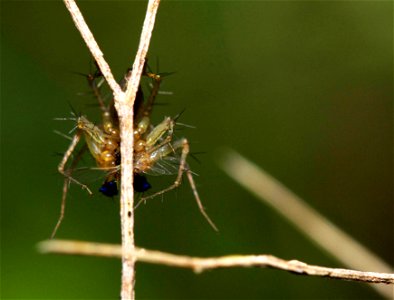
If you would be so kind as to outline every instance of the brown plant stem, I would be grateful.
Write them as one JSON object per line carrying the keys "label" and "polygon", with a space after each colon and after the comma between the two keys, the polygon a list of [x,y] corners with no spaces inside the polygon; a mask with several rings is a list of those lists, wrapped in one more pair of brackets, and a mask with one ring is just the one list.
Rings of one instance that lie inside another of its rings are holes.
{"label": "brown plant stem", "polygon": [[[135,247],[133,251],[128,254],[138,261],[148,263],[165,265],[173,267],[189,268],[198,273],[212,269],[230,267],[266,267],[278,269],[291,272],[298,275],[305,275],[325,277],[336,279],[376,283],[394,284],[394,274],[386,273],[364,272],[346,269],[330,268],[306,264],[297,260],[284,260],[271,255],[231,255],[219,257],[212,257],[206,258],[178,255]],[[40,251],[44,253],[57,253],[79,255],[84,255],[110,257],[122,257],[122,248],[120,245],[61,240],[51,240],[41,242],[38,246]]]}
{"label": "brown plant stem", "polygon": [[121,138],[121,188],[120,207],[122,248],[123,246],[122,268],[121,299],[135,299],[134,283],[135,281],[135,260],[133,256],[127,254],[132,253],[134,249],[134,213],[133,166],[134,140],[133,107],[150,41],[160,0],[149,0],[147,10],[137,53],[135,58],[131,75],[125,92],[122,91],[119,85],[115,80],[109,66],[105,60],[104,56],[87,25],[79,9],[74,0],[63,0],[70,13],[77,28],[99,66],[102,73],[113,93],[115,102],[115,107],[119,116],[119,123]]}

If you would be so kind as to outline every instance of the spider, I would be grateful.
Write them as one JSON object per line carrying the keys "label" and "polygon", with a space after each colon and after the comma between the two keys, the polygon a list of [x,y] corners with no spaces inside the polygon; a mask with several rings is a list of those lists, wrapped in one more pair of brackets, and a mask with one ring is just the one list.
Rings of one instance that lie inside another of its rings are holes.
{"label": "spider", "polygon": [[[218,231],[216,226],[206,213],[201,201],[190,169],[186,160],[190,150],[188,140],[184,138],[174,140],[174,129],[178,117],[165,117],[163,121],[154,127],[151,123],[150,118],[155,100],[158,95],[162,78],[170,73],[157,74],[147,71],[147,66],[142,74],[153,82],[148,99],[145,102],[141,86],[138,90],[134,110],[134,190],[141,193],[146,192],[151,186],[144,175],[167,175],[178,174],[173,184],[164,189],[141,198],[135,208],[141,203],[179,187],[185,172],[200,212],[214,230]],[[121,179],[120,168],[120,147],[119,120],[112,101],[107,107],[100,93],[100,87],[103,82],[100,70],[86,76],[89,84],[99,104],[102,114],[102,125],[96,125],[83,115],[76,117],[75,134],[58,167],[58,171],[65,177],[63,188],[63,192],[60,215],[51,236],[54,237],[64,217],[65,204],[69,183],[73,182],[85,189],[89,194],[93,194],[88,186],[73,178],[72,173],[87,148],[97,164],[97,169],[106,171],[107,175],[99,191],[106,196],[112,197],[118,194],[118,183]],[[66,165],[72,156],[81,138],[84,138],[86,144],[77,153],[71,163],[70,167],[66,169]],[[130,69],[126,74],[122,84],[123,88],[131,73]]]}

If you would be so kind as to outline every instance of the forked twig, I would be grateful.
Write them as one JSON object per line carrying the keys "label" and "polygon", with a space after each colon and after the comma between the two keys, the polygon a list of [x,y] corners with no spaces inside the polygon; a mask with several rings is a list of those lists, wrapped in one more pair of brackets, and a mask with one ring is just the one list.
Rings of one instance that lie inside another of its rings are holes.
{"label": "forked twig", "polygon": [[[232,267],[266,267],[278,269],[291,272],[300,275],[305,275],[327,277],[337,279],[376,283],[394,284],[394,274],[370,272],[364,272],[346,269],[332,268],[311,265],[295,260],[284,260],[271,255],[231,255],[219,257],[210,257],[206,258],[185,256],[140,248],[135,247],[130,254],[137,261],[148,263],[165,265],[173,267],[189,268],[198,273],[208,270],[219,268]],[[38,246],[40,251],[44,253],[56,253],[80,255],[87,255],[109,257],[122,257],[122,247],[119,245],[60,240],[52,240],[41,242]]]}
{"label": "forked twig", "polygon": [[133,211],[134,201],[133,178],[133,155],[134,151],[133,120],[133,107],[150,41],[160,0],[149,0],[148,6],[142,31],[138,51],[133,66],[132,73],[125,92],[122,91],[120,86],[115,80],[109,66],[105,60],[104,56],[87,25],[79,9],[74,0],[63,0],[72,17],[76,26],[96,61],[101,71],[112,91],[114,96],[115,104],[119,117],[119,124],[121,136],[121,176],[122,174],[121,187],[120,212],[121,218],[122,244],[125,255],[122,258],[122,276],[121,299],[135,299],[134,289],[135,273],[134,266],[135,262],[134,257],[126,255],[134,250],[134,215]]}

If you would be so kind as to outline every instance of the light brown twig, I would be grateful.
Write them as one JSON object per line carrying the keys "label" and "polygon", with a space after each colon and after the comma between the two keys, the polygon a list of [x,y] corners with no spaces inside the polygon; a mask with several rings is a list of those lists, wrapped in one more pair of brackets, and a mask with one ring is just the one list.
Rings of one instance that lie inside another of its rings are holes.
{"label": "light brown twig", "polygon": [[72,17],[76,26],[100,68],[113,93],[115,101],[115,106],[119,116],[119,124],[121,136],[121,192],[120,207],[122,246],[125,254],[122,258],[122,276],[121,299],[135,299],[134,284],[135,280],[134,257],[126,254],[134,251],[134,215],[133,211],[134,201],[133,178],[134,130],[133,117],[133,107],[151,37],[160,0],[149,0],[139,46],[133,66],[132,73],[125,92],[122,91],[119,85],[115,80],[109,66],[105,60],[104,56],[87,25],[79,9],[74,0],[63,0]]}
{"label": "light brown twig", "polygon": [[[356,271],[347,269],[329,268],[311,265],[295,260],[284,260],[271,255],[231,255],[219,257],[202,258],[171,254],[159,251],[155,251],[136,247],[130,254],[137,261],[148,263],[165,265],[173,267],[189,268],[198,273],[212,269],[230,267],[268,267],[291,272],[300,275],[305,275],[327,277],[337,279],[376,283],[394,284],[394,274]],[[122,257],[122,247],[119,245],[60,240],[51,240],[41,242],[38,246],[40,251],[44,253],[56,253],[80,255],[86,255],[110,257]]]}
{"label": "light brown twig", "polygon": [[160,0],[149,0],[148,6],[142,31],[138,50],[134,61],[133,68],[127,87],[124,98],[114,104],[119,115],[121,139],[121,205],[120,211],[122,243],[125,254],[122,259],[122,278],[121,299],[135,299],[135,294],[134,290],[135,274],[134,266],[135,261],[133,256],[126,255],[134,250],[134,196],[133,181],[134,129],[134,113],[133,109],[134,103],[146,57],[157,11]]}

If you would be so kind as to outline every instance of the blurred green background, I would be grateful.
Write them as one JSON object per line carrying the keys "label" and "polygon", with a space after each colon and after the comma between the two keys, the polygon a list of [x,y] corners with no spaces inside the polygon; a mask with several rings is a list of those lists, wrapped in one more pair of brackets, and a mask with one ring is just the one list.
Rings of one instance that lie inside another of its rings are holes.
{"label": "blurred green background", "polygon": [[[281,181],[319,211],[393,266],[393,136],[392,132],[393,78],[393,1],[162,1],[149,54],[152,66],[159,57],[161,71],[177,71],[174,75],[165,79],[162,90],[173,91],[173,96],[160,96],[158,101],[167,105],[156,106],[152,118],[155,124],[165,116],[173,116],[186,108],[181,121],[198,127],[179,132],[191,141],[192,152],[205,152],[199,155],[200,164],[190,159],[191,168],[199,175],[196,179],[201,196],[209,214],[221,230],[217,235],[199,214],[187,183],[160,199],[154,199],[136,211],[136,241],[139,246],[182,254],[205,256],[231,254],[270,253],[286,259],[298,259],[313,264],[335,267],[343,266],[308,240],[275,212],[258,202],[219,169],[217,162],[222,147],[231,147],[255,162]],[[93,97],[77,95],[89,91],[85,79],[72,72],[88,73],[90,56],[61,1],[2,1],[1,9],[1,298],[69,299],[118,298],[120,282],[120,261],[112,259],[37,254],[35,244],[49,237],[58,216],[63,179],[56,171],[60,157],[53,153],[65,151],[68,141],[52,132],[58,130],[66,133],[74,126],[72,122],[53,121],[54,117],[69,117],[69,102],[78,110],[97,120],[97,109],[90,107]],[[268,269],[223,269],[195,275],[192,271],[138,263],[136,289],[137,299],[380,299],[366,284],[305,277]],[[146,1],[80,1],[80,7],[116,76],[120,79],[134,58],[146,6]],[[120,241],[118,199],[111,200],[98,194],[91,197],[73,185],[69,194],[65,219],[58,233],[57,238],[116,243]],[[165,186],[174,178],[153,178],[152,183],[157,190]],[[99,182],[92,185],[96,191]]]}

